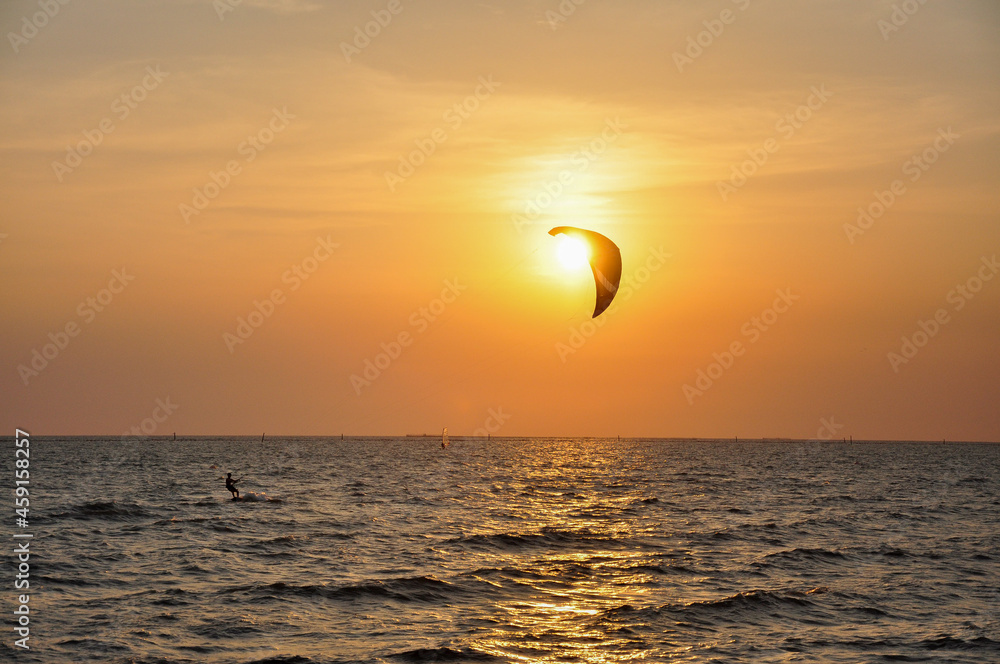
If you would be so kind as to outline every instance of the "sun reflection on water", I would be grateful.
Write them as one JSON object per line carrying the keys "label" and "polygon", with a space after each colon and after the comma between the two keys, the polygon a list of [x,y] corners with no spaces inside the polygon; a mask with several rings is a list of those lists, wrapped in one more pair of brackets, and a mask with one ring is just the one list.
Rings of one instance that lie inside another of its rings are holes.
{"label": "sun reflection on water", "polygon": [[583,451],[568,448],[558,464],[537,463],[511,492],[517,505],[506,505],[507,509],[529,517],[519,524],[518,531],[531,534],[533,541],[548,548],[527,559],[522,551],[499,557],[498,566],[506,571],[501,580],[491,579],[491,586],[504,589],[504,597],[495,604],[494,626],[475,641],[475,648],[498,657],[527,662],[624,662],[644,660],[650,651],[634,640],[626,624],[609,629],[608,616],[626,607],[650,605],[649,553],[637,551],[624,544],[650,527],[638,518],[634,506],[646,497],[641,486],[616,480],[614,469]]}

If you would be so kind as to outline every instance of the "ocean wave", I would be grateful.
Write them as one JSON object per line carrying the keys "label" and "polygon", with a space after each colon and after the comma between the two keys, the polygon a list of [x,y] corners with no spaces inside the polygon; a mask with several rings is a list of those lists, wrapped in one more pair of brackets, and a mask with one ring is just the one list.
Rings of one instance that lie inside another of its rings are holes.
{"label": "ocean wave", "polygon": [[[983,636],[965,639],[948,634],[943,634],[934,638],[928,638],[917,641],[912,641],[901,638],[862,638],[839,642],[838,645],[854,650],[870,651],[885,648],[908,651],[911,655],[882,656],[886,659],[894,661],[931,661],[936,662],[945,661],[937,657],[930,659],[920,653],[924,651],[961,651],[984,652],[1000,652],[1000,641]],[[998,661],[995,657],[988,661]]]}
{"label": "ocean wave", "polygon": [[260,626],[248,621],[241,620],[236,622],[226,622],[220,621],[204,624],[197,624],[190,627],[191,633],[199,635],[211,640],[218,639],[235,639],[248,637],[259,634],[265,634],[267,631]]}
{"label": "ocean wave", "polygon": [[792,562],[819,562],[834,563],[847,560],[848,556],[840,552],[821,548],[798,547],[800,548],[788,549],[768,554],[764,556],[763,560],[751,563],[755,566],[766,566],[785,561]]}
{"label": "ocean wave", "polygon": [[982,636],[967,640],[949,635],[942,635],[933,639],[926,639],[919,642],[919,646],[929,650],[947,649],[956,650],[975,650],[984,649],[997,652],[1000,652],[1000,641],[998,641]]}
{"label": "ocean wave", "polygon": [[511,581],[518,583],[546,580],[548,576],[526,567],[524,568],[506,567],[500,568],[487,568],[483,567],[469,572],[463,575],[476,580],[483,581],[493,586],[497,586],[499,581]]}
{"label": "ocean wave", "polygon": [[221,592],[230,593],[248,593],[257,599],[264,600],[291,597],[314,597],[324,599],[342,601],[362,600],[371,598],[393,600],[403,602],[430,602],[441,601],[462,590],[453,584],[426,576],[419,576],[382,580],[370,580],[363,583],[340,586],[333,586],[322,584],[307,584],[301,585],[279,582],[231,588]]}
{"label": "ocean wave", "polygon": [[468,535],[445,540],[443,544],[459,544],[473,548],[520,549],[530,547],[577,547],[583,545],[592,545],[611,546],[617,548],[628,546],[628,542],[622,539],[600,534],[587,530],[572,531],[553,528],[546,528],[536,533],[501,533]]}
{"label": "ocean wave", "polygon": [[224,523],[212,523],[209,527],[213,530],[217,532],[232,533],[241,532],[236,528],[231,526]]}
{"label": "ocean wave", "polygon": [[666,576],[676,574],[692,574],[696,572],[687,566],[677,564],[673,565],[665,564],[637,564],[631,566],[623,567],[622,571],[633,573],[649,573]]}
{"label": "ocean wave", "polygon": [[179,526],[185,523],[202,523],[211,520],[212,517],[202,517],[180,518],[175,516],[168,519],[166,518],[160,519],[153,523],[154,526]]}
{"label": "ocean wave", "polygon": [[189,606],[193,604],[193,602],[171,597],[164,597],[166,598],[155,599],[150,601],[150,604],[154,606]]}
{"label": "ocean wave", "polygon": [[753,591],[742,592],[720,599],[687,604],[682,610],[686,613],[703,613],[710,614],[720,611],[735,611],[742,612],[748,609],[755,611],[762,608],[791,607],[802,607],[814,605],[805,597],[806,593],[793,591],[784,593],[764,590],[751,590]]}
{"label": "ocean wave", "polygon": [[85,587],[90,586],[97,586],[102,583],[77,577],[70,577],[68,578],[56,577],[43,574],[37,577],[37,580],[43,583],[48,583],[60,585]]}
{"label": "ocean wave", "polygon": [[791,591],[781,592],[756,589],[713,600],[707,600],[682,604],[668,604],[657,607],[637,608],[629,604],[606,610],[602,617],[610,620],[667,618],[673,621],[698,623],[725,620],[745,621],[752,618],[755,614],[763,614],[773,618],[775,611],[783,609],[793,610],[798,613],[804,609],[817,606],[807,596],[822,593],[825,589],[815,588],[809,591]]}
{"label": "ocean wave", "polygon": [[167,659],[163,658],[143,659],[138,659],[131,655],[119,659],[105,660],[113,663],[114,664],[195,664],[195,660],[186,658],[184,659]]}
{"label": "ocean wave", "polygon": [[389,658],[408,662],[417,662],[474,661],[491,662],[504,660],[491,654],[473,649],[456,650],[447,647],[439,648],[422,648],[388,655]]}
{"label": "ocean wave", "polygon": [[36,517],[35,522],[64,519],[93,520],[127,520],[153,516],[149,511],[136,503],[116,501],[95,501],[72,505],[68,510],[51,514],[44,514],[40,517]]}

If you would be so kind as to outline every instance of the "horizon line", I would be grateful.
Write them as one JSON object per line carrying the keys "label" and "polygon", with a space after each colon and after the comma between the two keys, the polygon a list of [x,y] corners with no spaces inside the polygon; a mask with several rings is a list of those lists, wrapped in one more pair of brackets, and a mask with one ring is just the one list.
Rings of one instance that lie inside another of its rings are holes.
{"label": "horizon line", "polygon": [[[573,439],[619,441],[636,440],[708,442],[766,442],[855,444],[862,443],[968,444],[1000,444],[1000,440],[897,439],[855,439],[851,436],[825,439],[817,438],[759,437],[648,436],[554,435],[537,436],[533,435],[507,435],[488,438],[474,435],[449,434],[450,440],[498,440],[513,439],[558,440]],[[441,434],[279,434],[270,435],[263,431],[263,436],[267,438],[309,438],[339,440],[400,438],[405,439],[441,439]],[[142,436],[111,434],[43,434],[35,435],[27,432],[30,437],[37,440],[67,438],[133,439],[137,442],[148,441],[174,441],[176,434]],[[221,438],[257,439],[256,434],[185,434],[175,439],[184,440]],[[0,438],[14,440],[16,436],[5,435]]]}

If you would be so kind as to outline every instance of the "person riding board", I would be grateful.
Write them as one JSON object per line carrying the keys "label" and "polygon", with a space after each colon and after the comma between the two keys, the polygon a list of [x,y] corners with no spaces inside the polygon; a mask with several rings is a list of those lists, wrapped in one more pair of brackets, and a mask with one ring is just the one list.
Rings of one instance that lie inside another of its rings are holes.
{"label": "person riding board", "polygon": [[227,473],[226,481],[225,483],[227,490],[233,493],[233,498],[238,500],[239,496],[239,490],[235,486],[242,478],[235,480],[231,478],[232,473]]}

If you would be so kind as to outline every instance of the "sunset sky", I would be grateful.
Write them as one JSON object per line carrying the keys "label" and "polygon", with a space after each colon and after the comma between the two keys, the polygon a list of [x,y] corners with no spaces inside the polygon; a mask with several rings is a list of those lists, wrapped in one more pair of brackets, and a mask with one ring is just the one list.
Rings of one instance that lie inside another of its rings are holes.
{"label": "sunset sky", "polygon": [[[3,328],[0,425],[38,434],[120,434],[150,418],[162,420],[150,434],[385,434],[493,431],[497,435],[654,436],[1000,440],[1000,5],[993,0],[938,1],[571,0],[331,2],[318,0],[18,0],[3,3],[0,264]],[[594,284],[588,267],[564,268],[548,230],[562,224],[595,230],[617,242],[623,257],[623,288],[611,309],[593,322]]]}

